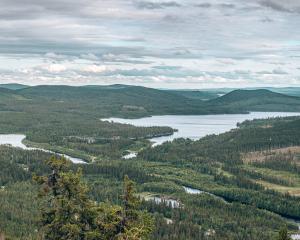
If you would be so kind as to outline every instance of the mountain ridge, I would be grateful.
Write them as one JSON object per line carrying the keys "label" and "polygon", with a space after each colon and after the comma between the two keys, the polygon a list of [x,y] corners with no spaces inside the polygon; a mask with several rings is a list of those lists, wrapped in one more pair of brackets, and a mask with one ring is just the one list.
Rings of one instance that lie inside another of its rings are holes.
{"label": "mountain ridge", "polygon": [[[1,99],[4,105],[6,95],[14,95],[14,99],[31,99],[31,103],[26,103],[42,107],[46,104],[52,105],[61,111],[72,109],[81,109],[85,112],[93,111],[100,114],[105,113],[105,117],[140,117],[154,115],[162,115],[169,114],[176,115],[180,114],[185,115],[199,115],[214,114],[237,113],[244,113],[252,111],[281,111],[300,112],[300,98],[273,92],[267,89],[246,90],[244,89],[235,90],[224,95],[216,98],[205,101],[199,98],[195,91],[195,97],[185,96],[178,92],[161,90],[139,86],[124,85],[116,84],[118,85],[100,86],[79,86],[57,85],[50,85],[28,86],[29,87],[14,90],[2,88],[3,95]],[[23,101],[24,109],[29,107]]]}

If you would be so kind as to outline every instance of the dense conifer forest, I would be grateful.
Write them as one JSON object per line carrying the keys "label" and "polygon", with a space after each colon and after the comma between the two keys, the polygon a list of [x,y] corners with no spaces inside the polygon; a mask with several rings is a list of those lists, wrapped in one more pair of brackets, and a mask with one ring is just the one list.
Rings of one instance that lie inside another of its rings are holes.
{"label": "dense conifer forest", "polygon": [[[108,203],[122,206],[122,183],[125,175],[136,182],[137,192],[136,196],[142,200],[140,210],[149,212],[154,219],[153,231],[149,239],[205,239],[209,237],[213,239],[275,239],[282,227],[287,226],[289,234],[298,230],[294,221],[289,219],[300,219],[300,207],[298,195],[300,190],[299,168],[300,154],[299,144],[300,120],[296,117],[248,121],[240,124],[238,128],[224,134],[208,136],[197,141],[193,141],[186,139],[178,139],[172,142],[168,142],[154,148],[146,144],[136,158],[127,160],[118,158],[104,159],[97,163],[69,166],[75,173],[79,166],[82,170],[83,181],[89,188],[88,197],[98,203]],[[0,146],[0,164],[1,168],[0,177],[1,193],[0,230],[13,239],[35,239],[39,233],[39,207],[42,202],[38,196],[38,185],[31,180],[33,175],[49,175],[51,171],[45,160],[53,155],[38,150],[28,151],[8,146]],[[184,186],[204,193],[194,194],[185,191]]]}
{"label": "dense conifer forest", "polygon": [[164,126],[147,128],[108,122],[100,119],[114,116],[127,118],[147,116],[161,114],[203,114],[244,113],[251,111],[300,111],[300,98],[276,93],[266,90],[237,90],[218,98],[207,101],[196,99],[181,95],[173,91],[165,91],[148,88],[122,85],[73,87],[67,86],[40,86],[30,87],[15,85],[0,88],[0,133],[21,133],[26,135],[26,145],[38,147],[64,153],[90,161],[119,158],[128,150],[140,149],[150,144],[146,140],[152,137],[172,134],[176,129]]}

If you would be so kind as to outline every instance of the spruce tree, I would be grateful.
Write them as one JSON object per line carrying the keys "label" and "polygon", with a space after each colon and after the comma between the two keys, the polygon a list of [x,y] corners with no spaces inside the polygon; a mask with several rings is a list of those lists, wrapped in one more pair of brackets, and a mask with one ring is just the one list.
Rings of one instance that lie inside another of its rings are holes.
{"label": "spruce tree", "polygon": [[118,236],[118,239],[123,240],[128,240],[126,239],[134,240],[147,239],[152,231],[153,229],[153,219],[147,212],[139,210],[140,204],[140,199],[136,196],[136,192],[134,182],[130,180],[127,174],[124,178],[124,193],[122,197],[123,199],[122,220],[121,224],[120,233]]}
{"label": "spruce tree", "polygon": [[148,239],[152,230],[153,220],[151,216],[146,212],[139,210],[139,199],[136,195],[133,181],[131,181],[126,175],[124,179],[124,187],[123,206],[112,205],[108,203],[103,203],[99,204],[89,199],[88,192],[88,187],[81,181],[82,173],[80,169],[75,172],[68,170],[69,161],[64,158],[57,158],[53,157],[47,161],[52,173],[47,176],[34,176],[34,180],[42,186],[39,194],[43,199],[41,211],[40,226],[41,224],[40,232],[41,238],[45,240],[141,240]]}
{"label": "spruce tree", "polygon": [[290,240],[291,238],[289,237],[287,228],[286,226],[282,228],[281,228],[279,232],[278,239],[279,240]]}
{"label": "spruce tree", "polygon": [[40,196],[44,196],[44,203],[41,212],[41,217],[40,221],[43,238],[49,240],[56,240],[60,239],[65,240],[69,239],[78,240],[85,238],[85,234],[90,228],[94,218],[95,214],[93,203],[89,199],[87,194],[88,188],[81,180],[82,173],[80,169],[76,172],[69,171],[68,168],[69,162],[64,158],[57,158],[53,157],[47,162],[51,169],[51,174],[43,177],[33,177],[42,186]]}

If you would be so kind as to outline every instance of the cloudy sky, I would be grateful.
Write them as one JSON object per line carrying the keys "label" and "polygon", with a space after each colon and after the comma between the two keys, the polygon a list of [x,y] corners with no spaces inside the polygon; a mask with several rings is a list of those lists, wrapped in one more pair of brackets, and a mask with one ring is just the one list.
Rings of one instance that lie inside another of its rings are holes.
{"label": "cloudy sky", "polygon": [[0,0],[0,83],[17,82],[31,85],[42,84],[63,84],[74,85],[97,84],[130,84],[161,88],[201,88],[224,87],[285,86],[300,86],[300,0],[133,0]]}

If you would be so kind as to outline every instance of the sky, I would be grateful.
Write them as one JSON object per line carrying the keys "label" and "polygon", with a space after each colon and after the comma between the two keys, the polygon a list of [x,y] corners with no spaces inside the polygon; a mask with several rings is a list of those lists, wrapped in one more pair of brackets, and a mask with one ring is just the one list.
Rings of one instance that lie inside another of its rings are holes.
{"label": "sky", "polygon": [[50,84],[85,85],[131,84],[157,88],[178,88],[191,89],[233,87],[269,87],[300,86],[300,0],[145,0],[0,0],[0,83],[19,83],[31,85]]}

